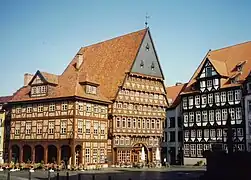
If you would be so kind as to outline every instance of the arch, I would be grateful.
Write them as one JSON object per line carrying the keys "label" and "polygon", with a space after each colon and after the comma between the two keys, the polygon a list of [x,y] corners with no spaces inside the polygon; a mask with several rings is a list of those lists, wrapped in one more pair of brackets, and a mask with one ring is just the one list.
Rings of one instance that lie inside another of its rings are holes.
{"label": "arch", "polygon": [[32,155],[32,150],[30,146],[28,145],[24,145],[23,148],[23,162],[27,163],[27,162],[31,161]]}
{"label": "arch", "polygon": [[62,146],[61,147],[61,160],[67,161],[68,163],[70,156],[71,158],[71,149],[69,145],[64,145]]}
{"label": "arch", "polygon": [[16,163],[19,161],[20,155],[20,149],[18,145],[12,145],[11,147],[12,151],[11,160],[12,161]]}
{"label": "arch", "polygon": [[82,152],[82,146],[81,145],[77,145],[75,148],[76,163],[77,165],[82,164],[82,158],[83,160],[82,156],[83,158],[83,152],[82,154],[83,150]]}
{"label": "arch", "polygon": [[51,163],[57,162],[57,147],[53,145],[48,145],[48,161],[46,162]]}
{"label": "arch", "polygon": [[41,163],[41,161],[45,160],[43,159],[44,157],[44,147],[40,145],[36,145],[35,148],[35,163]]}
{"label": "arch", "polygon": [[132,153],[131,160],[134,163],[139,162],[141,161],[142,149],[143,148],[144,148],[145,158],[145,162],[147,163],[149,162],[149,158],[148,156],[149,150],[145,144],[146,143],[140,142],[138,142],[134,144],[131,152]]}

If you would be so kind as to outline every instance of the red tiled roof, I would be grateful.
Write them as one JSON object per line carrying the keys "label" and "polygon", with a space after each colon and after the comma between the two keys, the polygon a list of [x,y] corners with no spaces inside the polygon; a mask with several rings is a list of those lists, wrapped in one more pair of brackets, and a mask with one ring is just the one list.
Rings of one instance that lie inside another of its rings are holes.
{"label": "red tiled roof", "polygon": [[5,103],[9,102],[12,98],[12,96],[1,96],[0,99],[0,103]]}
{"label": "red tiled roof", "polygon": [[167,87],[166,86],[167,98],[171,100],[171,103],[168,103],[171,105],[167,108],[173,108],[177,106],[180,102],[180,97],[179,95],[185,87],[186,87],[187,83],[178,85],[173,86]]}
{"label": "red tiled roof", "polygon": [[[195,91],[196,90],[192,90],[192,85],[196,82],[196,78],[200,72],[206,60],[209,60],[212,64],[218,73],[224,77],[221,80],[221,88],[224,88],[238,86],[243,82],[248,75],[250,71],[251,67],[251,41],[231,46],[216,50],[210,51],[208,53],[201,63],[188,83],[187,87],[186,88],[182,94],[190,93]],[[234,84],[231,84],[229,80],[237,74],[239,75],[238,80],[239,78],[238,83]],[[238,73],[236,67],[241,64],[243,65],[242,72],[239,74]]]}
{"label": "red tiled roof", "polygon": [[[29,95],[30,90],[30,86],[22,87],[14,96],[12,101],[23,101],[44,99],[75,96],[97,100],[109,102],[115,98],[119,86],[121,86],[127,72],[129,72],[131,67],[133,64],[142,41],[148,29],[144,29],[139,31],[128,34],[112,39],[92,45],[85,47],[81,48],[77,54],[69,64],[63,73],[59,76],[44,73],[40,73],[52,82],[57,82],[57,86],[52,86],[48,93],[47,97],[31,98]],[[86,94],[83,87],[79,84],[85,81],[92,82],[99,85],[98,88],[97,95]],[[78,60],[78,54],[83,54],[83,62],[78,70],[76,67],[76,64]]]}

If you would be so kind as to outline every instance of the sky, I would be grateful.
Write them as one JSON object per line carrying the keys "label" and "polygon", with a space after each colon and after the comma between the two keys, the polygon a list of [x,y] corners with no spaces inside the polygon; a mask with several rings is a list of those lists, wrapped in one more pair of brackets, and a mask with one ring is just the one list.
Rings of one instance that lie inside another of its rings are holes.
{"label": "sky", "polygon": [[169,86],[173,85],[177,82],[187,82],[191,77],[198,66],[209,49],[216,49],[244,42],[251,40],[251,1],[247,0],[238,1],[234,0],[158,0],[154,1],[146,0],[81,0],[38,0],[34,1],[30,0],[0,0],[0,96],[10,95],[23,86],[23,77],[24,73],[34,73],[38,70],[57,74],[61,74],[80,48],[95,43],[145,28],[145,17],[147,12],[150,17],[148,22],[157,53],[165,78],[165,84]]}

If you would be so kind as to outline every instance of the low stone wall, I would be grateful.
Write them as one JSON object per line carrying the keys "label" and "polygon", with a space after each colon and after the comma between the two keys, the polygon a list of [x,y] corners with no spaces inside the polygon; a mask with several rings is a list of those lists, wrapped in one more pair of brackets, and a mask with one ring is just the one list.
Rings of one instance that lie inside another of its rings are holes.
{"label": "low stone wall", "polygon": [[194,165],[198,163],[196,162],[203,161],[203,165],[206,164],[206,158],[184,158],[184,165]]}

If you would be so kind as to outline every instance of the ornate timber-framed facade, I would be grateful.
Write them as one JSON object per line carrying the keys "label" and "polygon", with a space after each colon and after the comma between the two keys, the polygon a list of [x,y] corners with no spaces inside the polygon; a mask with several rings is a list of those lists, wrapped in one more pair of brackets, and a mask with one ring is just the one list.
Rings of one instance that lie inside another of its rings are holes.
{"label": "ornate timber-framed facade", "polygon": [[10,103],[11,116],[5,128],[11,130],[5,134],[9,149],[8,153],[9,161],[13,160],[21,162],[32,161],[39,162],[43,160],[45,163],[55,161],[59,163],[63,160],[67,160],[74,164],[85,164],[90,165],[107,163],[137,162],[139,158],[139,148],[144,147],[147,155],[147,161],[153,161],[155,157],[155,150],[159,147],[162,134],[162,123],[165,119],[165,110],[167,106],[166,94],[163,75],[148,28],[143,30],[132,33],[96,44],[81,48],[77,54],[62,74],[58,75],[37,71],[35,75],[25,74],[25,85],[15,93]]}
{"label": "ornate timber-framed facade", "polygon": [[182,105],[184,128],[184,164],[195,164],[200,160],[204,160],[202,151],[210,149],[212,144],[216,142],[222,143],[224,149],[227,149],[226,139],[227,141],[226,124],[227,118],[229,113],[231,117],[231,122],[233,130],[234,150],[243,151],[245,150],[246,137],[245,136],[245,118],[242,104],[243,82],[248,75],[251,68],[251,42],[240,44],[213,51],[209,51],[189,82],[185,90],[181,93],[182,97]]}

